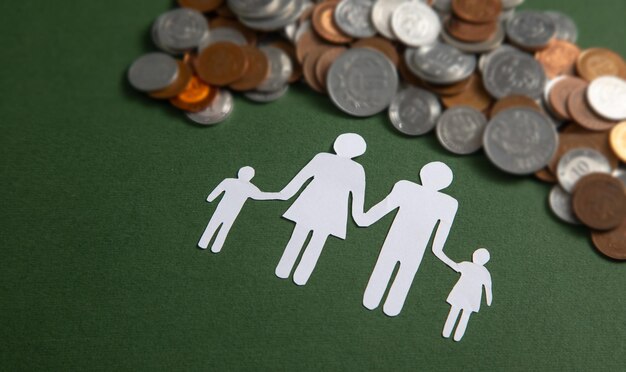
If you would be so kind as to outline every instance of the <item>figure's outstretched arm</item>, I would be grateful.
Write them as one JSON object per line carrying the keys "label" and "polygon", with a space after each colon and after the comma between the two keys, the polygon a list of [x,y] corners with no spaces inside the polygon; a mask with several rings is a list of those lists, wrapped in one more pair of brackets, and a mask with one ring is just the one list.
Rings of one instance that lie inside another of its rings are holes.
{"label": "figure's outstretched arm", "polygon": [[393,203],[393,190],[390,194],[381,201],[374,206],[360,217],[360,221],[355,220],[359,226],[364,227],[368,227],[382,218],[398,207],[397,203]]}
{"label": "figure's outstretched arm", "polygon": [[488,306],[491,306],[492,302],[492,286],[491,277],[489,276],[485,284],[484,283],[485,292],[486,302]]}
{"label": "figure's outstretched arm", "polygon": [[285,200],[280,192],[265,192],[261,191],[256,187],[255,186],[250,194],[250,197],[255,200]]}
{"label": "figure's outstretched arm", "polygon": [[314,176],[315,173],[313,168],[313,164],[315,160],[314,159],[306,165],[279,193],[281,200],[287,200],[293,197],[297,193],[307,180]]}
{"label": "figure's outstretched arm", "polygon": [[432,250],[436,257],[454,270],[459,272],[458,264],[449,258],[443,251],[445,243],[448,237],[457,209],[455,205],[454,210],[450,210],[445,216],[440,219],[432,246]]}
{"label": "figure's outstretched arm", "polygon": [[225,181],[222,181],[208,196],[206,200],[208,201],[206,202],[211,202],[215,200],[221,193],[225,191],[224,185]]}

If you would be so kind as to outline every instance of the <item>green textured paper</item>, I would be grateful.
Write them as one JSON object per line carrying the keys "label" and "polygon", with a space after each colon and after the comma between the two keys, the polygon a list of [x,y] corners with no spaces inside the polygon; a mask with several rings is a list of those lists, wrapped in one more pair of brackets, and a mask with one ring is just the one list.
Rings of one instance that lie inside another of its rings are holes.
{"label": "green textured paper", "polygon": [[[562,224],[550,214],[546,201],[550,187],[531,178],[513,178],[494,169],[482,154],[466,157],[448,156],[432,135],[411,139],[396,134],[383,114],[362,121],[342,114],[328,99],[300,86],[293,87],[284,99],[270,105],[257,105],[237,96],[235,111],[229,121],[212,128],[193,127],[178,111],[135,92],[126,85],[125,71],[134,58],[152,49],[148,31],[152,20],[172,5],[171,1],[2,1],[0,96],[0,370],[475,370],[622,370],[626,364],[626,265],[605,260],[592,249],[586,230]],[[278,191],[318,152],[328,151],[337,134],[359,132],[368,143],[368,152],[358,159],[367,173],[366,205],[370,207],[384,197],[398,179],[418,180],[419,167],[430,161],[443,160],[455,171],[455,182],[448,190],[461,204],[445,250],[454,260],[469,260],[474,249],[483,246],[490,249],[494,302],[472,316],[464,339],[459,344],[440,336],[449,306],[444,300],[459,277],[427,251],[401,315],[397,319],[366,310],[360,302],[392,216],[367,229],[360,229],[350,220],[346,241],[330,238],[309,283],[303,288],[275,277],[273,272],[294,225],[280,217],[290,202],[248,202],[219,255],[197,249],[196,244],[216,205],[204,202],[207,195],[223,178],[235,176],[238,167],[249,165],[256,167],[255,183],[263,190]],[[608,46],[626,55],[625,0],[527,0],[526,8],[561,9],[579,22],[581,46]]]}

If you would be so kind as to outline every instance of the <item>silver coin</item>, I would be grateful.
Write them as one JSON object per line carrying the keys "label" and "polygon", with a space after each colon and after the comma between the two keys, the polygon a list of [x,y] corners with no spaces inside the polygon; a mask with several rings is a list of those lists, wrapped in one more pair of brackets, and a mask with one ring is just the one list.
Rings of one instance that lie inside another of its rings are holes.
{"label": "silver coin", "polygon": [[497,29],[494,35],[489,39],[483,42],[473,43],[468,43],[460,41],[451,36],[446,30],[445,27],[441,29],[441,39],[447,44],[451,45],[460,50],[467,53],[483,53],[491,51],[501,46],[505,38],[504,28],[501,23],[498,23]]}
{"label": "silver coin", "polygon": [[494,165],[506,172],[518,175],[524,175],[531,174],[547,166],[556,152],[558,144],[558,135],[555,127],[545,115],[531,109],[522,107],[504,110],[491,119],[486,128],[483,139],[483,145],[487,156]]}
{"label": "silver coin", "polygon": [[510,8],[508,9],[503,9],[499,16],[499,21],[502,22],[508,22],[516,13],[517,9],[515,8]]}
{"label": "silver coin", "polygon": [[482,148],[484,131],[487,125],[487,120],[484,114],[471,107],[465,106],[456,106],[445,111],[438,119],[436,129],[437,137],[441,145],[447,150],[455,154],[462,155],[470,154],[475,152]]}
{"label": "silver coin", "polygon": [[263,46],[259,48],[267,57],[270,65],[270,74],[257,88],[257,90],[265,92],[274,92],[280,90],[288,81],[293,71],[293,65],[289,56],[282,50],[276,47],[270,46]]}
{"label": "silver coin", "polygon": [[270,17],[264,18],[255,18],[239,17],[240,22],[246,26],[253,29],[263,31],[277,31],[298,19],[304,9],[305,2],[302,0],[279,0],[284,2],[284,4],[277,13]]}
{"label": "silver coin", "polygon": [[580,222],[573,212],[571,195],[566,191],[559,185],[555,185],[552,189],[549,195],[549,204],[552,211],[559,219],[563,221],[577,226]]}
{"label": "silver coin", "polygon": [[535,99],[540,98],[543,92],[546,81],[546,74],[541,64],[535,59],[526,53],[518,52],[511,52],[507,51],[494,55],[484,69],[483,74],[484,85],[487,91],[496,99],[501,99],[510,95],[525,95]]}
{"label": "silver coin", "polygon": [[416,1],[414,0],[377,0],[372,7],[371,19],[374,27],[379,33],[388,39],[395,40],[396,38],[391,27],[391,18],[396,8],[404,3],[408,1]]}
{"label": "silver coin", "polygon": [[137,90],[145,92],[150,92],[166,88],[175,82],[178,76],[179,70],[178,64],[176,60],[168,54],[158,52],[154,52],[143,55],[135,60],[130,67],[127,74],[129,83]]}
{"label": "silver coin", "polygon": [[229,27],[219,27],[211,30],[209,36],[203,39],[198,47],[198,50],[201,51],[205,49],[209,46],[217,42],[228,41],[240,46],[247,45],[247,40],[243,34],[239,30]]}
{"label": "silver coin", "polygon": [[410,87],[397,93],[392,101],[388,111],[390,120],[395,129],[406,135],[413,136],[417,136],[425,134],[429,132],[435,127],[437,119],[441,112],[441,106],[436,95],[419,88]]}
{"label": "silver coin", "polygon": [[234,103],[232,95],[228,90],[220,90],[209,106],[205,109],[199,112],[194,113],[190,112],[185,113],[188,118],[194,122],[201,125],[213,125],[222,122],[228,118],[233,111]]}
{"label": "silver coin", "polygon": [[561,157],[557,166],[556,174],[560,185],[568,192],[572,192],[576,183],[583,177],[592,173],[610,173],[612,169],[610,163],[604,155],[596,150],[589,148],[576,148],[567,152]]}
{"label": "silver coin", "polygon": [[203,14],[195,10],[188,8],[178,8],[162,14],[158,17],[153,26],[153,38],[156,44],[168,52],[182,53],[192,49],[197,48],[201,40],[206,37],[209,32],[207,21]]}
{"label": "silver coin", "polygon": [[259,18],[267,18],[273,16],[280,8],[284,4],[285,0],[227,0],[228,7],[236,14],[240,17]]}
{"label": "silver coin", "polygon": [[509,9],[517,7],[524,3],[525,0],[502,0],[502,7],[505,9]]}
{"label": "silver coin", "polygon": [[547,46],[554,37],[556,33],[556,25],[552,18],[542,12],[534,11],[522,11],[515,14],[506,24],[506,33],[510,41],[523,48],[534,50],[541,49]]}
{"label": "silver coin", "polygon": [[566,120],[563,118],[556,112],[552,106],[549,98],[552,88],[558,83],[562,80],[566,78],[566,76],[558,76],[550,80],[546,83],[542,97],[542,105],[551,116],[559,121]]}
{"label": "silver coin", "polygon": [[367,48],[352,48],[343,53],[332,64],[327,75],[327,86],[331,100],[338,108],[351,115],[361,117],[375,115],[388,107],[397,90],[399,81],[396,69],[392,62],[381,52]]}
{"label": "silver coin", "polygon": [[259,103],[267,103],[275,101],[279,99],[285,95],[289,89],[289,85],[285,84],[282,88],[276,91],[272,92],[264,92],[256,90],[244,92],[244,96],[250,100]]}
{"label": "silver coin", "polygon": [[614,76],[602,76],[592,81],[587,90],[587,100],[595,112],[606,119],[614,121],[626,120],[626,81]]}
{"label": "silver coin", "polygon": [[[405,58],[409,55],[411,59],[406,61],[409,68],[414,74],[427,82],[435,84],[452,84],[466,79],[473,73],[476,67],[476,57],[472,54],[466,54],[451,46],[443,43],[436,42],[427,46],[420,47],[407,55],[405,51]],[[407,47],[407,51],[411,49]]]}
{"label": "silver coin", "polygon": [[615,177],[623,182],[626,187],[626,168],[620,168],[622,167],[618,168],[611,174]]}
{"label": "silver coin", "polygon": [[408,1],[396,8],[393,13],[391,19],[391,27],[395,35],[400,41],[409,46],[417,47],[430,44],[437,40],[441,29],[441,22],[438,16],[431,7],[425,4],[417,1]]}
{"label": "silver coin", "polygon": [[578,38],[578,29],[574,21],[568,16],[560,12],[554,11],[547,11],[543,12],[552,19],[556,26],[556,30],[555,37],[557,39],[564,40],[572,43],[576,43]]}
{"label": "silver coin", "polygon": [[374,4],[374,0],[341,0],[336,7],[334,13],[334,18],[337,25],[343,32],[352,37],[357,38],[365,38],[374,36],[376,32],[371,20],[371,12]]}
{"label": "silver coin", "polygon": [[521,52],[520,50],[508,44],[504,44],[487,53],[483,53],[479,59],[478,65],[481,72],[483,72],[486,66],[496,54],[503,52],[512,51]]}

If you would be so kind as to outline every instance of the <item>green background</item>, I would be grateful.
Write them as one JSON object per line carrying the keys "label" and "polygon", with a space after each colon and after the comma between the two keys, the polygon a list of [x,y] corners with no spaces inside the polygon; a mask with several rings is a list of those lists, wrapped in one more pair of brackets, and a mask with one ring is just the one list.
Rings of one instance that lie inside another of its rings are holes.
{"label": "green background", "polygon": [[[293,87],[284,99],[269,105],[252,104],[239,96],[230,120],[210,129],[191,125],[180,112],[131,90],[125,82],[125,71],[134,58],[153,49],[147,34],[152,20],[172,5],[169,1],[2,1],[1,6],[0,133],[0,363],[2,369],[89,370],[239,370],[393,369],[412,370],[619,370],[626,366],[626,265],[604,259],[592,249],[586,230],[565,225],[551,216],[546,203],[549,186],[530,178],[513,178],[494,169],[482,154],[466,157],[453,157],[440,148],[433,135],[410,139],[396,134],[383,114],[362,121],[342,114],[329,100],[301,86]],[[263,190],[277,191],[318,152],[328,151],[336,135],[356,131],[368,141],[368,152],[358,159],[367,172],[366,206],[371,206],[385,196],[398,179],[416,180],[421,165],[439,159],[453,167],[456,182],[448,190],[461,204],[445,250],[454,260],[468,260],[476,247],[490,248],[494,303],[473,315],[464,339],[459,344],[439,336],[449,307],[444,300],[458,277],[427,252],[401,315],[395,318],[361,307],[362,296],[392,216],[365,230],[349,221],[347,241],[330,238],[310,282],[304,287],[276,278],[273,272],[294,225],[281,217],[289,202],[248,202],[219,256],[195,247],[215,205],[203,201],[214,186],[246,164],[256,167],[255,183]],[[571,15],[581,28],[580,46],[605,46],[626,54],[625,0],[528,0],[525,8],[559,9]]]}

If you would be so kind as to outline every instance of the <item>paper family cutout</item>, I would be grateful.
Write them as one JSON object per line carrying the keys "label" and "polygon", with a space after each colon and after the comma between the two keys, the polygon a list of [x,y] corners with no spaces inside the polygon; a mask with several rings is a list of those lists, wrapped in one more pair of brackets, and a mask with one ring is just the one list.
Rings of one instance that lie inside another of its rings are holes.
{"label": "paper family cutout", "polygon": [[[492,298],[490,274],[484,266],[490,258],[488,250],[482,248],[475,251],[472,262],[456,263],[445,254],[443,249],[458,208],[458,201],[441,191],[452,183],[453,173],[447,165],[441,162],[433,162],[426,165],[420,171],[421,184],[405,180],[397,182],[388,196],[368,211],[364,212],[365,186],[365,173],[363,167],[353,159],[364,154],[367,146],[359,134],[349,133],[338,136],[333,147],[335,153],[319,153],[279,192],[261,192],[251,181],[254,176],[254,169],[248,166],[240,169],[237,178],[224,179],[208,196],[207,201],[211,202],[224,193],[197,246],[206,249],[212,239],[211,252],[220,252],[230,229],[248,198],[256,200],[289,200],[310,180],[307,185],[282,217],[296,223],[292,235],[275,270],[276,277],[287,279],[293,271],[293,281],[298,285],[305,285],[313,272],[328,237],[346,238],[348,211],[359,227],[368,227],[393,211],[397,211],[391,227],[384,241],[378,258],[364,293],[363,304],[367,309],[374,310],[379,306],[388,287],[391,286],[383,306],[383,312],[389,316],[397,316],[401,311],[432,234],[436,233],[431,250],[435,256],[461,275],[446,301],[452,306],[442,333],[444,337],[449,338],[460,313],[460,319],[453,339],[458,342],[463,336],[471,313],[479,311],[483,288],[485,289],[487,305],[491,305]],[[392,275],[398,262],[399,268],[392,282]],[[300,262],[296,262],[304,248]],[[309,235],[310,241],[304,246]],[[348,205],[352,195],[352,205]]]}

